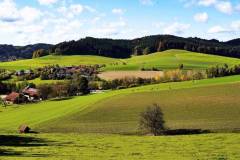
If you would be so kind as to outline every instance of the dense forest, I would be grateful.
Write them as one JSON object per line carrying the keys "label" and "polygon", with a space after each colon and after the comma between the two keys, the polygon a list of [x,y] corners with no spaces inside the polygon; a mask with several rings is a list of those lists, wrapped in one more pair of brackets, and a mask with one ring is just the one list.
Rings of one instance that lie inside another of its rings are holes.
{"label": "dense forest", "polygon": [[162,51],[170,49],[181,49],[196,52],[232,57],[240,58],[240,39],[237,39],[225,42],[221,42],[215,39],[211,40],[206,40],[198,38],[185,38],[169,35],[157,35],[153,36],[149,36],[141,38],[130,40],[122,40],[104,39],[100,39],[89,37],[84,38],[77,41],[72,41],[60,43],[54,46],[50,49],[50,53],[57,55],[97,55],[109,57],[120,58],[127,58],[133,55],[140,55],[149,54],[155,52]]}
{"label": "dense forest", "polygon": [[63,42],[55,45],[43,44],[28,45],[26,46],[18,47],[10,45],[0,45],[0,61],[9,61],[17,59],[35,58],[43,56],[50,54],[57,55],[96,55],[117,58],[127,58],[133,55],[144,55],[152,53],[166,50],[171,49],[181,49],[190,51],[223,56],[240,58],[240,39],[236,39],[225,42],[221,42],[215,39],[211,40],[206,40],[198,38],[185,38],[169,35],[157,35],[151,36],[129,40],[100,39],[96,38],[88,37],[75,41]]}
{"label": "dense forest", "polygon": [[4,45],[0,45],[0,61],[10,61],[18,59],[23,59],[32,58],[32,55],[34,51],[40,49],[49,50],[49,48],[53,45],[45,44],[36,44],[32,45],[22,46]]}

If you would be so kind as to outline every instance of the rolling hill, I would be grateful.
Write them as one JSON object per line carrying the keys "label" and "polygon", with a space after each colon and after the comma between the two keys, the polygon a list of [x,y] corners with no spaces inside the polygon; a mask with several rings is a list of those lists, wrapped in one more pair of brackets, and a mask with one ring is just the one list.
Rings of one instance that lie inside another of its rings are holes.
{"label": "rolling hill", "polygon": [[[72,99],[60,100],[55,100],[34,104],[14,106],[0,109],[0,132],[10,132],[14,133],[20,124],[27,124],[37,130],[40,130],[46,132],[97,132],[101,132],[105,130],[108,133],[131,133],[136,131],[132,126],[136,124],[136,116],[143,108],[145,104],[148,105],[157,101],[161,103],[161,99],[156,98],[156,94],[165,99],[164,106],[173,106],[171,110],[166,110],[166,115],[171,127],[192,127],[194,123],[194,118],[196,118],[196,122],[200,128],[219,129],[234,130],[234,128],[239,128],[239,119],[234,115],[239,113],[239,103],[237,99],[233,100],[238,95],[240,76],[229,77],[203,80],[192,82],[192,81],[172,83],[167,83],[140,87],[123,90],[111,91],[101,94],[95,94],[87,96],[73,97]],[[169,113],[179,111],[175,104],[171,104],[172,98],[166,95],[171,95],[173,98],[179,96],[176,102],[182,102],[185,97],[189,97],[189,101],[182,104],[183,110],[186,113],[198,111],[197,115],[192,114],[188,119],[181,119],[181,113],[168,117]],[[145,94],[149,98],[141,107],[124,99],[125,96],[142,98],[140,97]],[[200,101],[195,96],[200,98],[211,96],[213,101],[220,102],[221,95],[226,97],[227,101],[218,106],[215,102],[210,103],[211,99],[206,98],[206,100]],[[218,113],[210,119],[209,124],[213,123],[213,126],[206,124],[201,126],[201,122],[210,117],[212,113],[209,113],[208,106],[212,108],[212,112]],[[88,130],[88,126],[85,130],[79,130],[82,126],[97,125],[95,131]],[[127,104],[118,107],[118,104],[111,105],[118,98],[124,102]],[[232,123],[229,127],[223,128],[219,125],[221,122]],[[128,101],[132,105],[128,111],[124,110],[124,106],[128,104]],[[99,119],[98,115],[102,117],[102,119],[101,123],[94,123]],[[106,117],[101,116],[107,108]],[[228,113],[220,119],[221,113]],[[191,106],[186,106],[183,104],[194,104]],[[174,120],[182,120],[175,124]],[[213,86],[210,88],[214,91],[209,91],[209,86]],[[201,89],[201,87],[208,87],[205,89]],[[188,90],[187,88],[197,88]],[[150,93],[155,93],[155,95],[151,95]],[[203,106],[203,110],[202,108],[197,106]],[[121,115],[119,111],[123,111]],[[122,121],[122,119],[126,119],[126,121]],[[232,107],[231,110],[227,107]],[[119,95],[120,97],[115,97]],[[226,106],[225,104],[229,102]]]}
{"label": "rolling hill", "polygon": [[98,56],[67,56],[48,56],[35,59],[23,60],[16,61],[12,62],[8,62],[0,63],[0,68],[15,69],[26,69],[40,67],[48,65],[58,64],[63,66],[80,65],[80,64],[87,65],[101,64],[105,64],[107,66],[102,70],[107,70],[111,71],[118,70],[139,70],[142,68],[151,68],[153,67],[164,70],[167,69],[174,69],[178,68],[180,64],[184,64],[184,69],[197,69],[199,70],[208,68],[210,66],[217,65],[221,65],[226,63],[230,65],[240,64],[240,59],[217,56],[198,53],[181,50],[169,50],[167,51],[154,53],[154,54],[139,56],[134,56],[130,58],[126,59],[117,59]]}
{"label": "rolling hill", "polygon": [[[181,159],[185,160],[200,159],[222,160],[227,159],[237,160],[240,158],[239,149],[239,133],[225,133],[228,132],[239,132],[240,128],[240,101],[239,103],[240,76],[229,76],[229,77],[191,81],[157,84],[121,90],[111,91],[107,91],[101,94],[95,94],[64,99],[44,101],[40,103],[34,104],[15,105],[4,108],[0,107],[0,159],[5,160],[20,159],[24,160],[45,159],[55,160],[62,159],[94,159],[98,160],[113,159],[141,159],[145,160],[152,159]],[[158,67],[162,69],[168,69],[177,68],[179,64],[183,63],[186,69],[204,69],[212,65],[228,63],[230,65],[239,64],[239,60],[237,59],[195,53],[177,50],[171,50],[163,53],[157,53],[145,56],[133,57],[129,59],[116,59],[93,56],[49,56],[37,59],[20,61],[5,63],[0,63],[1,67],[5,67],[15,69],[34,67],[48,65],[52,63],[57,64],[61,62],[62,65],[79,64],[92,64],[107,63],[105,70],[137,70],[143,67]],[[159,136],[161,137],[143,136],[135,136],[138,131],[138,125],[139,113],[143,111],[145,107],[157,102],[161,105],[167,125],[171,129],[185,128],[188,129],[208,129],[217,133],[195,135]],[[39,134],[30,134],[24,135],[16,134],[18,126],[22,124],[28,124],[33,130],[41,132]]]}
{"label": "rolling hill", "polygon": [[42,49],[48,50],[53,45],[48,44],[44,44],[38,43],[40,44],[36,44],[23,46],[3,45],[0,45],[0,62],[3,61],[8,61],[16,59],[28,58],[32,58],[32,54],[35,50]]}
{"label": "rolling hill", "polygon": [[178,49],[190,51],[210,54],[215,55],[220,55],[228,57],[234,57],[239,58],[240,56],[239,39],[232,40],[225,42],[221,42],[215,39],[209,40],[198,38],[197,37],[193,38],[186,38],[170,35],[153,35],[134,39],[131,40],[117,39],[96,38],[90,37],[83,38],[76,41],[63,42],[58,44],[51,47],[50,52],[55,55],[94,55],[110,57],[115,58],[128,58],[134,55],[141,55],[173,49]]}

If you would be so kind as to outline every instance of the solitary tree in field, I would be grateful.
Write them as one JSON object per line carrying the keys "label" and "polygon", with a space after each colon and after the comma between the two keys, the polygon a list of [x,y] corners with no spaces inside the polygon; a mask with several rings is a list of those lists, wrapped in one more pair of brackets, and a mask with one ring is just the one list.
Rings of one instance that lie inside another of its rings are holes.
{"label": "solitary tree in field", "polygon": [[162,135],[165,129],[165,125],[164,116],[160,107],[158,104],[153,104],[152,106],[147,108],[142,114],[141,112],[140,123],[140,129],[145,130],[146,130],[151,133],[155,136]]}

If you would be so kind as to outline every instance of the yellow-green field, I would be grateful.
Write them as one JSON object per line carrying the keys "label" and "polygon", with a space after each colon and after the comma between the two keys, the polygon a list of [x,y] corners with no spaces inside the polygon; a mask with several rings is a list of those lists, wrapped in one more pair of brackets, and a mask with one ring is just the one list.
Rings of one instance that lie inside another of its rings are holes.
{"label": "yellow-green field", "polygon": [[195,129],[210,130],[216,132],[225,132],[240,131],[240,106],[239,95],[240,83],[230,84],[216,86],[212,86],[197,88],[176,90],[158,91],[126,94],[122,94],[107,99],[96,104],[90,106],[86,109],[77,113],[40,125],[37,130],[45,132],[60,132],[99,133],[136,134],[139,132],[138,127],[139,117],[140,113],[144,111],[146,107],[154,103],[158,103],[162,108],[165,118],[167,127],[171,129]]}
{"label": "yellow-green field", "polygon": [[[239,122],[240,105],[238,100],[240,83],[240,76],[229,77],[203,80],[152,85],[123,90],[113,91],[109,91],[105,93],[86,96],[74,97],[70,99],[60,100],[55,100],[34,104],[15,106],[0,109],[0,134],[5,136],[0,136],[0,160],[33,160],[38,159],[61,160],[86,160],[90,159],[99,160],[112,159],[116,160],[127,159],[141,159],[188,160],[196,159],[203,160],[238,160],[240,157],[239,148],[240,135],[237,133],[221,133],[194,135],[160,136],[161,137],[143,136],[127,136],[121,134],[136,134],[138,115],[146,106],[154,102],[158,102],[163,108],[168,127],[173,128],[188,128],[210,129],[221,132],[238,132],[240,121]],[[40,134],[21,135],[17,134],[17,129],[20,124],[27,124],[36,131],[40,131]]]}
{"label": "yellow-green field", "polygon": [[5,142],[0,144],[0,159],[3,160],[78,160],[134,160],[138,159],[143,160],[240,160],[240,147],[239,143],[240,139],[240,134],[214,134],[202,135],[180,136],[155,137],[149,136],[128,136],[96,134],[85,134],[81,135],[77,134],[41,134],[37,135],[26,135],[0,136],[0,140]]}
{"label": "yellow-green field", "polygon": [[[189,127],[190,122],[194,123],[194,118],[198,118],[196,124],[197,125],[201,119],[201,115],[208,119],[211,115],[207,108],[215,109],[212,114],[213,116],[216,111],[216,116],[212,119],[214,123],[218,123],[220,113],[225,114],[226,118],[222,117],[222,122],[228,122],[229,118],[235,118],[235,114],[239,113],[239,106],[237,98],[234,100],[230,97],[238,97],[239,93],[238,88],[240,80],[240,76],[232,76],[223,78],[209,79],[197,81],[191,81],[172,83],[167,83],[140,87],[123,90],[109,91],[105,93],[86,96],[75,97],[65,100],[60,101],[56,100],[48,101],[35,104],[22,105],[18,105],[0,109],[0,132],[9,132],[14,133],[20,124],[27,124],[36,129],[42,129],[48,132],[52,130],[60,131],[65,130],[63,126],[71,123],[73,126],[76,121],[76,124],[73,128],[77,127],[81,128],[85,125],[93,125],[94,126],[99,124],[95,121],[99,119],[104,130],[109,133],[108,129],[103,127],[108,124],[114,128],[124,117],[125,110],[121,109],[125,107],[129,112],[126,116],[123,125],[130,126],[130,129],[125,129],[126,132],[131,132],[136,128],[132,128],[132,124],[136,124],[136,115],[146,106],[144,105],[139,106],[133,103],[135,101],[140,101],[134,98],[146,94],[150,99],[142,104],[150,105],[156,101],[161,105],[163,103],[164,107],[168,107],[172,108],[171,112],[165,114],[166,116],[172,112],[177,114],[168,121],[173,120],[177,117],[184,120],[181,114],[177,113],[179,109],[176,104],[172,104],[173,100],[168,96],[165,101],[161,101],[161,97],[168,95],[171,95],[177,97],[179,96],[184,98],[178,98],[176,102],[181,102],[185,99],[190,98],[184,103],[178,105],[182,107],[185,114],[191,113],[191,109],[200,113],[192,114],[186,123],[179,121],[180,126],[184,126],[184,124]],[[115,96],[123,96],[132,97],[133,100],[129,99],[125,105],[121,106],[122,102],[117,101],[115,104],[114,99],[119,98]],[[193,96],[197,96],[202,99],[202,95],[196,94],[201,91],[207,98],[203,101],[198,99]],[[221,85],[216,88],[212,88],[212,92],[208,91],[208,87],[216,85]],[[226,102],[222,101],[219,101],[218,96],[226,98]],[[118,119],[114,125],[111,124],[114,117]],[[206,89],[198,90],[193,89],[201,87],[207,87]],[[150,92],[160,96],[158,96],[148,95]],[[213,101],[223,103],[223,105],[218,105]],[[108,116],[104,117],[101,113],[104,113],[104,110]],[[59,120],[60,120],[59,126],[54,123]],[[207,109],[201,110],[201,109],[203,105]],[[79,118],[75,121],[74,121],[77,116],[79,113]],[[182,104],[191,104],[193,105],[187,106]],[[232,129],[239,126],[233,125]],[[103,107],[109,107],[109,111]],[[238,124],[238,118],[234,123]],[[219,125],[214,129],[220,129]],[[227,106],[232,106],[232,108],[227,108]],[[207,111],[205,116],[203,111]],[[115,131],[110,133],[117,133],[115,128]],[[117,130],[120,134],[122,130]],[[126,106],[128,103],[133,105]],[[142,97],[140,100],[145,101]],[[123,110],[123,114],[119,112]],[[65,131],[69,131],[67,127]],[[183,97],[178,92],[182,93]],[[56,129],[57,126],[61,128]],[[208,99],[209,96],[213,97]],[[112,101],[114,104],[111,105]],[[122,128],[120,124],[118,125]]]}
{"label": "yellow-green field", "polygon": [[24,60],[9,62],[0,63],[0,68],[15,69],[24,69],[40,67],[48,65],[58,64],[63,66],[80,65],[80,64],[87,65],[100,64],[104,64],[107,66],[102,70],[112,70],[110,71],[119,70],[139,70],[142,68],[151,68],[153,67],[164,70],[167,69],[174,69],[178,68],[180,64],[184,64],[184,69],[205,69],[209,67],[217,64],[221,65],[226,63],[230,65],[240,64],[240,60],[235,58],[231,58],[204,54],[191,52],[180,50],[167,50],[169,51],[160,52],[148,55],[140,56],[135,56],[131,58],[127,59],[118,59],[96,56],[48,56],[36,59]]}
{"label": "yellow-green field", "polygon": [[[229,77],[191,81],[158,84],[113,91],[107,91],[103,93],[84,96],[73,97],[65,99],[44,101],[39,103],[8,106],[6,108],[0,107],[0,160],[33,160],[38,159],[63,160],[87,160],[91,159],[96,160],[120,160],[125,159],[129,160],[140,159],[147,160],[151,159],[178,160],[236,160],[240,159],[240,133],[240,103],[239,99],[240,93],[240,76],[229,76]],[[83,64],[106,64],[105,71],[110,70],[140,70],[142,67],[147,68],[155,67],[165,70],[178,68],[179,64],[184,64],[184,69],[192,69],[201,70],[213,65],[228,63],[230,66],[240,63],[239,59],[208,55],[177,50],[170,50],[165,52],[125,59],[115,59],[93,56],[58,56],[60,57],[49,56],[37,59],[3,63],[0,63],[0,67],[12,69],[33,68],[51,64],[60,64],[65,66]],[[192,129],[209,130],[214,133],[195,135],[183,135],[154,137],[140,134],[138,127],[139,115],[144,109],[153,103],[158,103],[162,108],[168,129]],[[20,135],[16,133],[20,124],[27,124],[35,131],[39,132],[39,134]],[[39,79],[31,81],[39,85],[43,82]],[[53,83],[56,81],[46,81],[46,83]]]}

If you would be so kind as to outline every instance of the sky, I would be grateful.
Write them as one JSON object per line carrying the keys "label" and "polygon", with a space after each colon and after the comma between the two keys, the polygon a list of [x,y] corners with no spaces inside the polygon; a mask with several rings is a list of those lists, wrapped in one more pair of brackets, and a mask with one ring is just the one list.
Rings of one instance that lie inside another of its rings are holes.
{"label": "sky", "polygon": [[80,39],[88,36],[98,38],[131,39],[150,35],[163,34],[169,34],[184,37],[198,37],[206,39],[217,39],[221,41],[225,41],[240,37],[240,0],[0,0],[0,44],[27,45],[27,44],[44,43],[56,44],[60,42]]}

